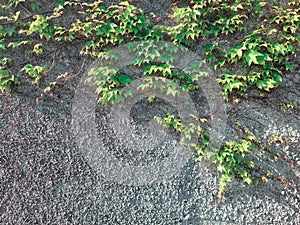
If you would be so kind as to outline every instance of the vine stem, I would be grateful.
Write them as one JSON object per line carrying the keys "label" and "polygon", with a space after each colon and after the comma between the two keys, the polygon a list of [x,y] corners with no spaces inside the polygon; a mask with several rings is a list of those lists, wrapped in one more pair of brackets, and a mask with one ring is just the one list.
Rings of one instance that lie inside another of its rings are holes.
{"label": "vine stem", "polygon": [[33,16],[31,12],[24,6],[22,6],[24,5],[20,3],[19,5],[22,7],[20,8],[22,8],[31,16]]}

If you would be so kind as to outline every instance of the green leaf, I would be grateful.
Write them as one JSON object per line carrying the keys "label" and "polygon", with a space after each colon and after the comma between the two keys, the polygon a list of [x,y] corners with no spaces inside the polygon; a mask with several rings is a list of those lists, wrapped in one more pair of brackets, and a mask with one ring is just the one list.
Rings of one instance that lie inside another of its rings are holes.
{"label": "green leaf", "polygon": [[9,35],[7,36],[12,36],[15,32],[16,34],[16,31],[14,27],[9,27],[11,28],[6,28],[6,33]]}
{"label": "green leaf", "polygon": [[156,97],[155,95],[152,95],[148,97],[147,100],[149,103],[153,103]]}
{"label": "green leaf", "polygon": [[120,2],[119,5],[125,6],[129,6],[130,4],[129,5],[128,1],[122,1],[124,2]]}
{"label": "green leaf", "polygon": [[225,63],[227,61],[223,60],[219,60],[221,61],[216,61],[213,66],[215,70],[219,67],[222,67]]}
{"label": "green leaf", "polygon": [[273,78],[273,80],[274,80],[276,84],[281,84],[282,82],[282,76],[280,74],[276,73],[275,74]]}
{"label": "green leaf", "polygon": [[[252,63],[256,64],[260,64],[262,65],[264,64],[264,60],[265,56],[262,53],[249,49],[245,57],[246,62],[249,67]],[[259,59],[257,58],[260,57]]]}
{"label": "green leaf", "polygon": [[26,64],[23,69],[28,71],[29,70],[33,69],[34,67],[34,66],[30,64]]}
{"label": "green leaf", "polygon": [[31,5],[31,9],[34,11],[36,11],[40,9],[40,6],[38,2],[32,2]]}
{"label": "green leaf", "polygon": [[241,48],[237,48],[236,50],[236,54],[237,54],[239,59],[241,59],[243,52]]}
{"label": "green leaf", "polygon": [[133,81],[131,80],[133,79],[129,78],[131,77],[125,74],[121,74],[123,75],[118,76],[118,79],[121,84],[127,84]]}
{"label": "green leaf", "polygon": [[259,183],[259,179],[255,178],[254,180],[253,178],[253,183],[254,185],[258,185]]}
{"label": "green leaf", "polygon": [[0,79],[1,79],[9,77],[9,71],[6,69],[0,69]]}
{"label": "green leaf", "polygon": [[287,71],[293,71],[293,65],[288,61],[285,62],[285,67]]}
{"label": "green leaf", "polygon": [[172,96],[176,97],[176,95],[179,95],[179,91],[175,89],[177,88],[170,86],[167,88],[167,95],[171,94]]}
{"label": "green leaf", "polygon": [[252,179],[250,177],[246,177],[242,179],[244,180],[243,181],[249,185],[252,184]]}
{"label": "green leaf", "polygon": [[207,58],[208,61],[211,61],[216,59],[216,56],[212,55],[209,55]]}
{"label": "green leaf", "polygon": [[116,76],[112,76],[111,78],[110,76],[110,81],[111,81],[115,84],[119,85],[119,78]]}
{"label": "green leaf", "polygon": [[0,39],[0,49],[5,50],[6,50],[5,43],[4,39]]}
{"label": "green leaf", "polygon": [[33,42],[30,40],[23,40],[25,41],[11,42],[8,44],[8,47],[12,47],[13,48],[18,47],[22,45],[30,44]]}
{"label": "green leaf", "polygon": [[65,4],[66,0],[58,0],[55,5],[55,8],[62,9],[64,6],[64,2]]}

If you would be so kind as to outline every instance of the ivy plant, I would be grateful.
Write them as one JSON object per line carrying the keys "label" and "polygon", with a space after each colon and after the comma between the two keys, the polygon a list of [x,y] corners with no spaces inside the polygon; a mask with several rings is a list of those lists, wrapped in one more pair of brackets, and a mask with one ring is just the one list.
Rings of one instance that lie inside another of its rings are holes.
{"label": "ivy plant", "polygon": [[[171,13],[159,18],[152,13],[157,22],[161,19],[167,20],[154,25],[152,20],[144,14],[143,10],[126,1],[106,7],[101,0],[89,1],[77,1],[57,0],[50,11],[43,12],[39,1],[7,0],[0,7],[4,13],[0,18],[0,91],[9,91],[27,76],[32,80],[33,85],[43,85],[44,89],[43,96],[60,86],[60,79],[70,80],[70,73],[63,74],[46,84],[44,77],[50,72],[49,65],[39,65],[37,60],[52,52],[46,42],[57,47],[78,44],[82,46],[79,53],[87,58],[100,59],[114,59],[115,55],[110,55],[109,49],[124,44],[135,56],[132,64],[143,71],[144,82],[139,88],[163,89],[173,96],[179,95],[181,91],[190,92],[199,88],[198,81],[206,74],[200,70],[199,62],[194,62],[189,70],[180,70],[176,67],[174,55],[179,49],[166,43],[169,42],[191,49],[206,40],[215,40],[203,47],[203,54],[207,63],[211,63],[213,68],[221,74],[216,80],[222,86],[224,100],[246,98],[249,88],[256,88],[263,92],[268,92],[280,85],[284,74],[293,70],[291,61],[298,53],[300,38],[300,0],[290,0],[286,6],[274,1],[236,0],[191,0],[181,7],[173,4]],[[182,144],[194,149],[198,160],[210,159],[220,174],[219,187],[219,197],[220,199],[229,182],[237,178],[247,184],[257,184],[276,177],[268,170],[257,174],[258,169],[251,157],[256,152],[268,152],[275,156],[280,157],[274,153],[247,129],[240,124],[236,124],[242,135],[235,140],[225,142],[220,150],[211,145],[210,134],[202,127],[206,120],[193,115],[195,123],[188,124],[171,114],[167,114],[166,117],[155,117],[159,123],[182,134]],[[132,78],[115,67],[108,65],[91,70],[87,82],[93,82],[97,87],[97,93],[102,104],[112,104],[132,94],[130,91],[124,92],[124,88],[132,82]],[[218,44],[219,39],[245,34],[238,43],[226,49]],[[11,52],[17,52],[22,49],[27,49],[27,54],[33,60],[24,63],[11,56]],[[254,18],[259,22],[253,29],[249,30],[246,22]],[[71,12],[73,20],[67,24],[60,21]],[[156,96],[149,96],[148,101],[153,102]],[[163,41],[164,45],[156,45],[155,41]],[[291,107],[285,103],[282,108]],[[238,71],[231,68],[240,68]]]}

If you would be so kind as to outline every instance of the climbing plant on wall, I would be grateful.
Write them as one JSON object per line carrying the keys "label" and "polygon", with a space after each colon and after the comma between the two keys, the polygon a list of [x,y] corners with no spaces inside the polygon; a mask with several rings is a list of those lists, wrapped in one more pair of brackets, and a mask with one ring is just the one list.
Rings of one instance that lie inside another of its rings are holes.
{"label": "climbing plant on wall", "polygon": [[[128,2],[107,6],[100,0],[87,2],[58,0],[52,6],[51,10],[43,11],[39,1],[7,0],[0,4],[1,11],[0,22],[0,91],[13,91],[16,85],[21,85],[24,78],[31,79],[32,84],[42,87],[45,93],[50,92],[59,87],[62,78],[66,79],[70,74],[58,74],[57,79],[48,83],[43,82],[44,77],[51,71],[51,65],[41,65],[37,63],[39,59],[51,54],[50,46],[70,45],[75,42],[81,46],[80,54],[88,58],[113,58],[108,49],[124,44],[132,51],[138,53],[133,62],[135,66],[141,68],[147,82],[140,88],[153,88],[153,80],[170,80],[178,85],[186,92],[199,89],[196,81],[203,75],[199,69],[197,78],[186,71],[179,71],[173,63],[173,54],[177,50],[164,45],[155,46],[155,41],[164,41],[190,48],[210,38],[220,39],[240,33],[245,34],[239,42],[227,50],[215,42],[205,45],[202,52],[206,61],[221,75],[215,80],[222,86],[224,100],[238,102],[240,98],[247,98],[248,89],[257,88],[261,93],[268,92],[279,86],[285,73],[293,70],[291,59],[299,54],[300,32],[300,1],[290,0],[285,6],[273,1],[237,0],[192,0],[180,7],[175,2],[172,6],[172,13],[160,19],[152,12],[152,18],[145,16],[143,10]],[[210,146],[210,134],[201,127],[206,119],[195,117],[199,124],[187,124],[169,113],[165,118],[155,117],[159,123],[184,135],[181,143],[194,149],[198,156],[197,160],[209,159],[216,165],[217,171],[221,174],[219,196],[220,199],[228,183],[237,177],[247,184],[256,184],[272,179],[279,179],[269,171],[261,171],[248,156],[256,151],[272,153],[275,158],[281,157],[264,144],[246,127],[237,122],[236,126],[241,132],[240,138],[227,142],[219,150]],[[93,81],[97,87],[97,93],[102,104],[112,104],[120,98],[123,88],[132,82],[131,77],[110,66],[103,66],[92,72],[88,81]],[[10,52],[26,49],[25,54],[33,59],[29,62],[19,62]],[[171,95],[179,94],[177,87],[165,84]],[[61,22],[66,14],[72,14],[72,22]],[[251,31],[246,27],[249,20],[257,21]],[[196,142],[189,141],[184,137],[197,136]],[[131,45],[135,41],[147,41],[139,45]],[[160,63],[152,62],[155,57],[160,57]],[[233,68],[244,68],[237,72]],[[158,21],[155,26],[150,20]],[[272,141],[279,141],[274,136]],[[152,95],[149,102],[155,99]],[[166,19],[167,23],[159,22]]]}

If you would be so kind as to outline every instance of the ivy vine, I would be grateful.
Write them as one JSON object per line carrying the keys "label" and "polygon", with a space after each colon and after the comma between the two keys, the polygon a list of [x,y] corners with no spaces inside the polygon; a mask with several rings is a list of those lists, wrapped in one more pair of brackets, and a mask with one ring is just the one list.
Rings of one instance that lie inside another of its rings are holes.
{"label": "ivy vine", "polygon": [[[190,48],[209,38],[220,38],[241,33],[247,33],[239,43],[229,49],[224,49],[215,42],[204,46],[203,51],[206,62],[211,63],[213,68],[222,74],[215,80],[223,87],[223,96],[226,101],[236,101],[240,98],[247,98],[247,91],[251,88],[256,88],[262,92],[267,92],[279,86],[285,73],[294,70],[291,61],[298,53],[300,38],[300,0],[290,0],[287,5],[281,5],[275,1],[237,0],[190,0],[186,6],[180,7],[173,3],[172,13],[165,16],[168,21],[167,25],[160,23],[153,25],[141,9],[127,2],[123,2],[106,7],[101,0],[89,2],[57,0],[53,6],[51,11],[42,12],[38,1],[8,0],[0,5],[1,12],[5,12],[0,18],[0,91],[10,91],[15,86],[20,84],[25,76],[31,79],[33,84],[41,86],[41,82],[51,68],[44,65],[35,64],[36,60],[23,64],[10,56],[9,51],[24,48],[30,49],[26,53],[36,59],[50,53],[45,43],[51,43],[55,45],[69,44],[75,41],[82,43],[80,54],[92,58],[114,58],[109,53],[110,48],[124,44],[136,54],[133,64],[138,67],[142,68],[146,81],[141,88],[156,88],[154,81],[159,79],[167,82],[165,86],[159,88],[168,88],[168,92],[176,96],[179,92],[168,80],[180,85],[183,91],[191,91],[199,88],[196,81],[203,75],[199,69],[196,77],[185,71],[179,71],[173,63],[176,48],[146,44],[156,41],[167,41]],[[161,124],[183,134],[182,144],[187,145],[194,149],[198,156],[197,160],[211,159],[221,176],[220,181],[219,197],[220,199],[228,183],[237,177],[247,184],[256,184],[266,181],[271,178],[278,179],[269,171],[264,171],[257,173],[258,168],[253,161],[249,159],[249,155],[256,151],[265,152],[273,152],[245,127],[237,123],[238,130],[242,131],[241,137],[237,140],[226,142],[221,149],[214,149],[209,145],[210,139],[209,134],[204,130],[202,124],[206,120],[194,116],[199,125],[184,124],[180,119],[169,114],[164,118],[156,117],[157,121]],[[98,68],[91,72],[88,81],[93,81],[98,86],[99,101],[104,104],[116,102],[122,95],[122,89],[132,82],[131,77],[112,67],[107,66]],[[67,78],[69,74],[59,74],[56,80],[43,86],[45,93],[50,91],[59,86],[60,78]],[[59,19],[72,12],[74,20],[68,24],[61,23]],[[259,18],[256,27],[249,31],[247,27],[247,21],[254,18]],[[187,141],[192,136],[198,137],[197,142]],[[230,69],[238,66],[244,68],[239,72]],[[148,41],[138,45],[132,45],[133,41]],[[156,56],[160,59],[160,63],[153,63]],[[150,96],[148,100],[153,103],[155,96]],[[280,141],[279,137],[273,137],[273,141]],[[156,15],[151,15],[159,21]],[[277,157],[284,157],[273,153]]]}

